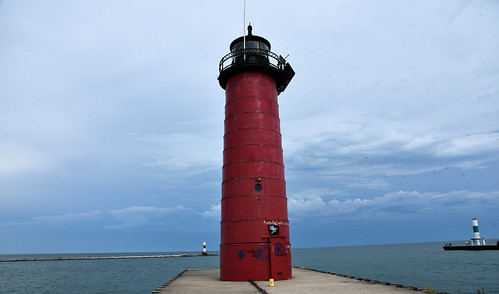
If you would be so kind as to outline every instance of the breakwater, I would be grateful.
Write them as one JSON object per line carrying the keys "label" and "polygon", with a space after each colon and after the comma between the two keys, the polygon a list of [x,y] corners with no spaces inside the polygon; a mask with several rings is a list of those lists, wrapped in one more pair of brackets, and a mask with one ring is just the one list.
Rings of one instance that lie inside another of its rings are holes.
{"label": "breakwater", "polygon": [[20,258],[4,259],[0,259],[0,262],[13,262],[34,261],[55,261],[78,260],[97,260],[120,259],[129,259],[152,258],[163,258],[184,257],[188,257],[211,256],[217,256],[217,254],[175,254],[173,255],[147,255],[125,256],[89,256],[67,257],[53,257],[43,258],[45,257],[37,258]]}

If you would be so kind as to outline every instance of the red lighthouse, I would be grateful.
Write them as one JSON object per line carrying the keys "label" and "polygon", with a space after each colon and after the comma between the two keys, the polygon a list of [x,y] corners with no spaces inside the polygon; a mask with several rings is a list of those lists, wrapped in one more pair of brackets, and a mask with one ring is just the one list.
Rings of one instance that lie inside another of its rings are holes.
{"label": "red lighthouse", "polygon": [[224,56],[220,62],[219,84],[226,92],[224,134],[221,233],[220,262],[220,279],[228,281],[267,280],[271,278],[275,280],[289,279],[292,275],[287,206],[278,104],[278,96],[286,87],[294,75],[294,71],[284,58],[270,51],[272,45],[264,38],[252,34],[252,28],[250,24],[247,36],[238,37],[230,45],[230,53]]}

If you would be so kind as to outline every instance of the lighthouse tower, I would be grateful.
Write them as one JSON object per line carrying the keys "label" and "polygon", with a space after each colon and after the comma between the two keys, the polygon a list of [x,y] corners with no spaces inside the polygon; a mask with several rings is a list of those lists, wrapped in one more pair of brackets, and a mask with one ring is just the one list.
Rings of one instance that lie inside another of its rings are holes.
{"label": "lighthouse tower", "polygon": [[239,37],[230,44],[230,52],[221,59],[219,66],[220,75],[218,79],[221,87],[226,91],[226,103],[225,107],[222,196],[220,263],[220,279],[227,281],[267,280],[271,279],[278,280],[288,279],[292,277],[288,218],[278,104],[278,95],[285,90],[295,73],[283,57],[271,52],[271,43],[264,38],[252,34],[251,24],[246,35]]}
{"label": "lighthouse tower", "polygon": [[480,236],[479,228],[478,224],[478,220],[475,218],[473,218],[472,221],[473,230],[474,234],[474,238],[471,239],[472,245],[486,245],[486,243],[485,239]]}

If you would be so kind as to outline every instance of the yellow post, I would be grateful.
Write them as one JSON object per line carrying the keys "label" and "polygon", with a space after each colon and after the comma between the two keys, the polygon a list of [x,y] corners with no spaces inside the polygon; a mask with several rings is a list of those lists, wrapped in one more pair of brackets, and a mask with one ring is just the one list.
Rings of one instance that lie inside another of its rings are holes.
{"label": "yellow post", "polygon": [[274,287],[274,279],[271,278],[269,281],[269,285],[270,287]]}

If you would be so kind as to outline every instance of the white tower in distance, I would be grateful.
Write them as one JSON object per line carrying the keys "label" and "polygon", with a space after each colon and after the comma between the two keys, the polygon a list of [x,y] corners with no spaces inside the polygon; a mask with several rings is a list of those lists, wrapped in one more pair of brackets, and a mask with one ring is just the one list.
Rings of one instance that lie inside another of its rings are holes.
{"label": "white tower in distance", "polygon": [[478,220],[475,218],[473,218],[472,221],[474,236],[475,237],[471,239],[472,243],[472,245],[486,245],[485,239],[481,237],[479,231]]}

